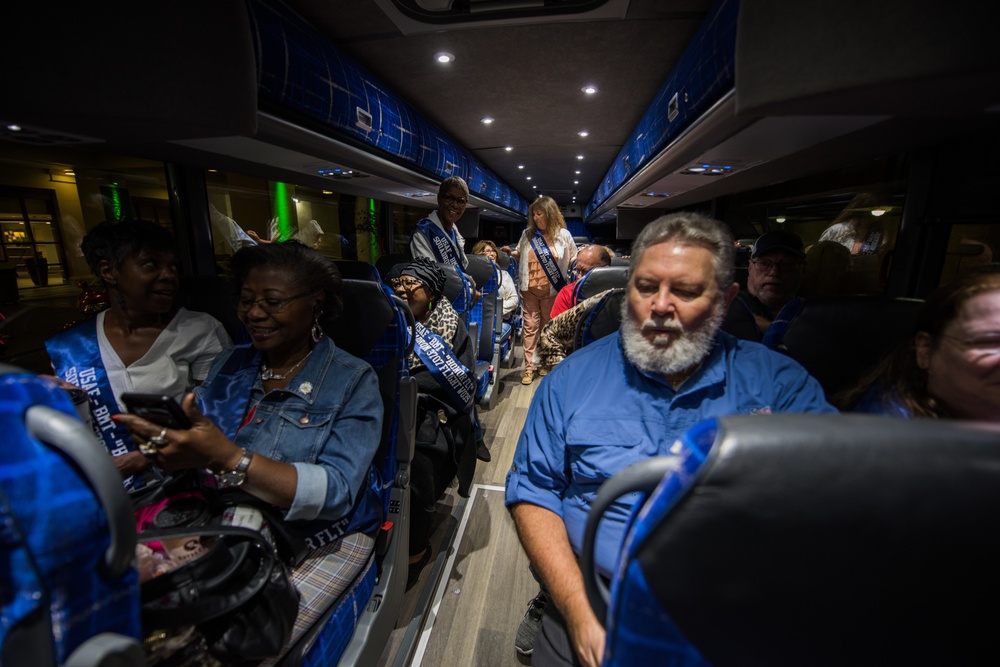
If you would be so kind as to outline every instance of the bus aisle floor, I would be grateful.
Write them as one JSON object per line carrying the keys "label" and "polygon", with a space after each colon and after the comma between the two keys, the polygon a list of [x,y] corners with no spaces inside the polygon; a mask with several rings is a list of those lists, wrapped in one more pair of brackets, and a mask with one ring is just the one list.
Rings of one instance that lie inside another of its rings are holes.
{"label": "bus aisle floor", "polygon": [[472,493],[468,499],[461,499],[454,484],[440,501],[431,539],[433,558],[421,574],[418,584],[406,593],[395,629],[378,664],[396,667],[424,665],[520,666],[530,664],[530,659],[517,654],[513,642],[527,604],[539,591],[504,504],[504,483],[537,381],[529,386],[520,385],[521,363],[515,363],[513,368],[499,369],[504,388],[492,410],[480,410],[480,417],[492,455],[491,463],[478,462]]}

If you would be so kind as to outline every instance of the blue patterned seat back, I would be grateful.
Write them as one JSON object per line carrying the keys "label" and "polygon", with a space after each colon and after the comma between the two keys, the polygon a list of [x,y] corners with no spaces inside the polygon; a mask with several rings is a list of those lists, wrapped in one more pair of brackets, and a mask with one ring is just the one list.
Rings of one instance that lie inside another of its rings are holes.
{"label": "blue patterned seat back", "polygon": [[[134,531],[126,553],[124,574],[106,575],[105,555],[112,540],[104,508],[78,469],[25,427],[26,413],[31,406],[46,406],[71,417],[71,425],[79,422],[69,396],[52,382],[10,367],[0,367],[0,430],[4,435],[0,453],[0,559],[0,600],[3,621],[0,625],[0,663],[9,666],[22,665],[63,664],[73,651],[97,633],[111,632],[135,638],[140,636],[138,580],[136,570],[127,564],[134,549]],[[91,441],[93,457],[109,457],[100,443],[85,430],[80,445],[88,457]],[[110,466],[109,460],[97,463]]]}

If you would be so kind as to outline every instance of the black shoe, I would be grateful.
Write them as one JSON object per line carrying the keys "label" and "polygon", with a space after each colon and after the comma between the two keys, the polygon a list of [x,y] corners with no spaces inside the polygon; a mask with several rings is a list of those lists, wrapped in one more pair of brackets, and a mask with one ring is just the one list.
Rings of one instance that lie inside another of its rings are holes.
{"label": "black shoe", "polygon": [[405,591],[408,591],[415,586],[418,581],[423,568],[427,565],[431,557],[431,548],[427,547],[424,552],[419,561],[408,565],[408,576]]}
{"label": "black shoe", "polygon": [[477,455],[477,459],[484,462],[490,462],[492,457],[489,449],[485,445],[484,441],[481,440],[477,442],[477,447],[476,451]]}
{"label": "black shoe", "polygon": [[544,591],[540,591],[537,596],[528,603],[528,608],[517,631],[515,641],[515,647],[518,653],[525,656],[532,655],[536,636],[539,630],[546,608],[550,601],[549,595]]}

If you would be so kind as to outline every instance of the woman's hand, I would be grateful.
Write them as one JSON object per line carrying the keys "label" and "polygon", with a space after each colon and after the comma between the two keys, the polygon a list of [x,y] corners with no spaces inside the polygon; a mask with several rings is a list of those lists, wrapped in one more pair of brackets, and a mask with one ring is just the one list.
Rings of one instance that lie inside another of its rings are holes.
{"label": "woman's hand", "polygon": [[208,468],[214,471],[229,470],[236,466],[242,455],[242,449],[230,441],[225,436],[197,407],[194,394],[188,393],[182,403],[182,408],[192,424],[191,429],[169,429],[131,414],[120,414],[113,417],[116,422],[123,423],[132,431],[133,439],[139,443],[146,443],[163,433],[164,446],[155,445],[155,454],[147,455],[158,467],[168,472],[193,468]]}

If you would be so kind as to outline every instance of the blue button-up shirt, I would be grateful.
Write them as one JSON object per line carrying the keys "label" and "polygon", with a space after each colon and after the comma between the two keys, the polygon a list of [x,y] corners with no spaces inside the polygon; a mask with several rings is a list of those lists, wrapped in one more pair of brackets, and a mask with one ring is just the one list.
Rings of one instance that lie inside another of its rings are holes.
{"label": "blue button-up shirt", "polygon": [[[768,414],[774,412],[837,412],[825,399],[821,386],[796,362],[759,344],[740,340],[720,331],[712,351],[699,370],[676,391],[664,377],[642,372],[625,359],[618,332],[606,337],[564,359],[541,383],[531,404],[506,482],[506,503],[527,502],[550,510],[563,518],[574,550],[580,552],[587,515],[601,483],[631,464],[666,453],[679,435],[704,419],[740,414]],[[597,566],[605,576],[611,576],[627,521],[636,500],[635,494],[620,499],[604,514],[597,541]]]}

